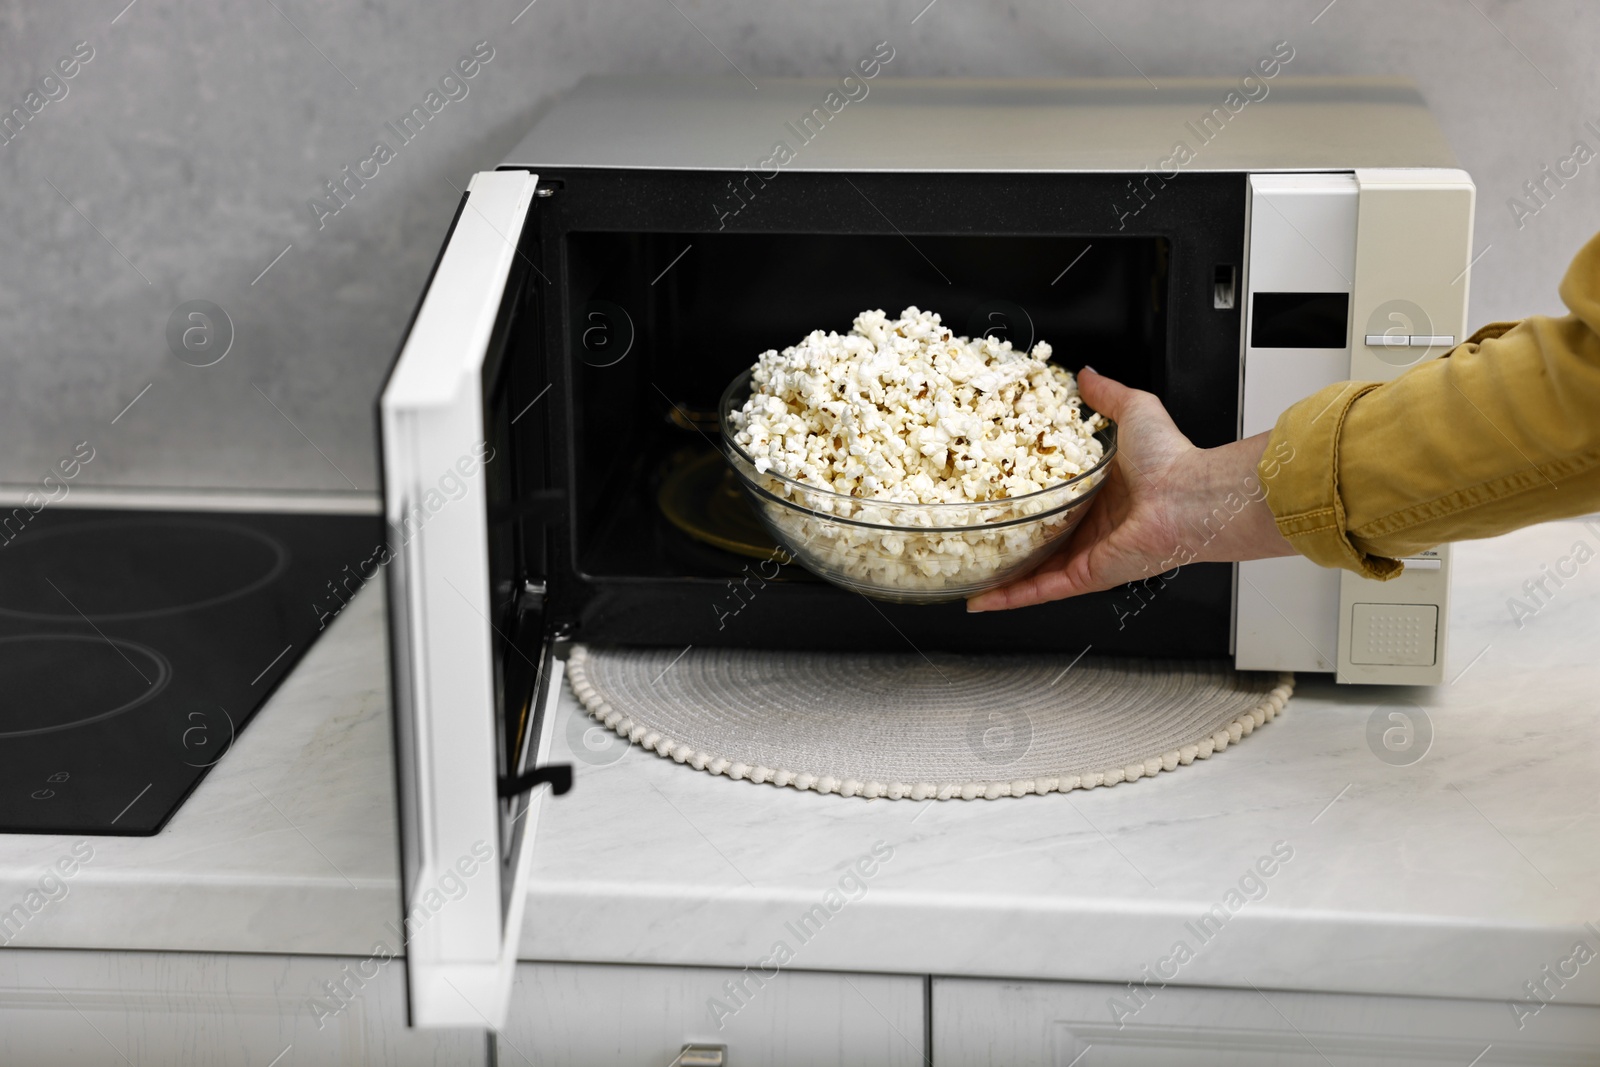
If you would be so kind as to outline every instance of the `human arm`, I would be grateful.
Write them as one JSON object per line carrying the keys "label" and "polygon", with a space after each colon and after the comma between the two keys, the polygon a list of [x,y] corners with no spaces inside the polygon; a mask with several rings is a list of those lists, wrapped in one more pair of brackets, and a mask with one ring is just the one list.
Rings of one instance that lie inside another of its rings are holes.
{"label": "human arm", "polygon": [[1279,528],[1299,552],[1325,566],[1339,566],[1376,579],[1400,573],[1399,558],[1445,542],[1494,536],[1532,523],[1581,514],[1600,508],[1600,238],[1597,234],[1577,254],[1559,290],[1571,314],[1555,318],[1540,316],[1487,326],[1444,358],[1424,363],[1384,384],[1351,382],[1330,386],[1290,407],[1278,420],[1269,447],[1290,447],[1298,458],[1264,480]]}
{"label": "human arm", "polygon": [[[1388,383],[1348,382],[1332,385],[1288,408],[1271,432],[1215,449],[1197,450],[1177,431],[1156,399],[1086,370],[1079,383],[1087,401],[1119,423],[1121,449],[1112,475],[1067,547],[1026,578],[968,600],[969,611],[1012,608],[1114,587],[1194,561],[1250,559],[1301,553],[1315,562],[1381,579],[1401,573],[1399,558],[1444,542],[1492,536],[1527,524],[1600,510],[1600,238],[1598,234],[1578,253],[1559,290],[1571,314],[1488,325],[1444,358],[1422,364]],[[1253,471],[1260,492],[1216,531],[1217,504],[1241,486],[1248,492]]]}

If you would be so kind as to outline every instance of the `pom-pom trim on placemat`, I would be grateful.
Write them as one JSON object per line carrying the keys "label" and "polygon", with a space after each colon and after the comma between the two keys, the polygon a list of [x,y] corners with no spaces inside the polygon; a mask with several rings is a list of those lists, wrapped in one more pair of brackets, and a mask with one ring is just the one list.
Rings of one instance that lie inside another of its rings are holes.
{"label": "pom-pom trim on placemat", "polygon": [[1294,689],[1293,673],[1280,673],[1277,683],[1258,703],[1206,737],[1146,758],[1086,773],[993,780],[887,782],[836,777],[817,768],[771,767],[742,761],[680,741],[610,705],[590,679],[587,664],[591,650],[581,644],[572,648],[565,673],[575,695],[592,717],[631,743],[697,769],[734,779],[851,797],[923,800],[986,799],[1087,789],[1150,777],[1220,753],[1281,713]]}

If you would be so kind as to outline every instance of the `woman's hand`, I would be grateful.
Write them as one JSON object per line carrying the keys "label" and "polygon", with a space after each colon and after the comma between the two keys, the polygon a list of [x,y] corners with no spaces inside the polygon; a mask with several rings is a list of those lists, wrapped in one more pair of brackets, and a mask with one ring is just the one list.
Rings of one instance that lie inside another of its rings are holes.
{"label": "woman's hand", "polygon": [[1198,449],[1178,430],[1158,398],[1148,392],[1131,389],[1086,367],[1078,376],[1079,389],[1089,406],[1118,423],[1118,451],[1112,470],[1083,520],[1063,549],[1028,576],[969,599],[968,611],[977,612],[1021,607],[1111,588],[1164,573],[1189,562],[1212,560],[1232,561],[1295,554],[1276,527],[1256,470],[1270,434],[1264,434],[1213,449]]}

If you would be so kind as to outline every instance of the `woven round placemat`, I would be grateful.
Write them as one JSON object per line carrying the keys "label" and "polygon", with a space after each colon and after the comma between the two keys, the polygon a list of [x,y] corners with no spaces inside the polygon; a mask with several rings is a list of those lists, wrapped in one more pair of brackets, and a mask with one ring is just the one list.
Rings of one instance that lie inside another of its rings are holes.
{"label": "woven round placemat", "polygon": [[592,716],[633,743],[710,773],[839,795],[915,799],[994,798],[1113,785],[1205,759],[1277,716],[1293,690],[1293,675],[1233,671],[1225,663],[1084,658],[1050,655],[922,657],[916,654],[845,654],[722,649],[576,648],[566,671],[574,692]]}

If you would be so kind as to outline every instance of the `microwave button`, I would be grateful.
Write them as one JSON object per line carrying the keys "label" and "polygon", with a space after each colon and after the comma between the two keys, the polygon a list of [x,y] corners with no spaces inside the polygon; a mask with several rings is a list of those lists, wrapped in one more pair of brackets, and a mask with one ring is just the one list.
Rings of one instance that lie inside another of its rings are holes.
{"label": "microwave button", "polygon": [[1379,335],[1365,335],[1366,346],[1380,348],[1409,347],[1418,347],[1431,348],[1435,347],[1452,348],[1455,344],[1455,337],[1451,335],[1420,335],[1383,334]]}

